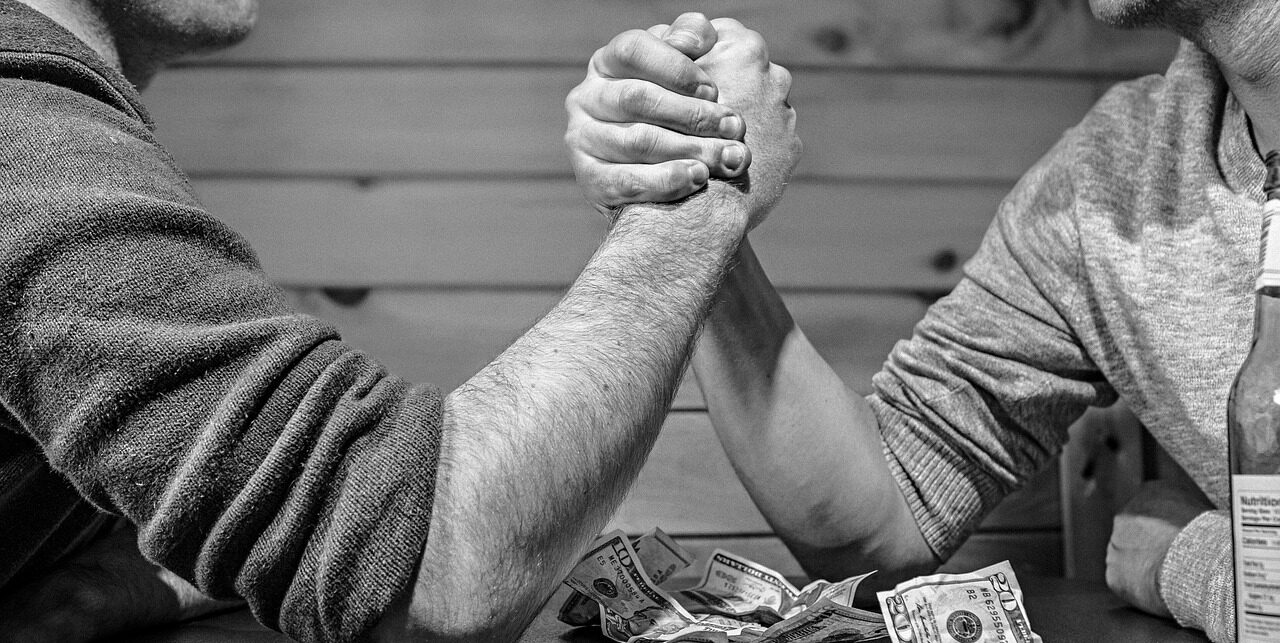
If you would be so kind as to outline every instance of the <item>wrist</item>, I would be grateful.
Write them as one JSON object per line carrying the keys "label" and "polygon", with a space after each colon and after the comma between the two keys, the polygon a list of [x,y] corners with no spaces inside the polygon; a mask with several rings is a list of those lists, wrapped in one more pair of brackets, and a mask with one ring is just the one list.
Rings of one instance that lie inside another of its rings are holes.
{"label": "wrist", "polygon": [[[738,193],[727,186],[715,186],[675,203],[627,205],[622,209],[605,239],[569,293],[586,293],[600,301],[607,300],[647,314],[655,309],[684,310],[692,314],[690,319],[700,323],[746,232],[745,211]],[[691,296],[697,303],[696,309],[687,308]]]}
{"label": "wrist", "polygon": [[1234,590],[1232,574],[1232,553],[1229,515],[1223,511],[1206,511],[1189,522],[1172,541],[1158,572],[1157,583],[1159,595],[1172,615],[1181,625],[1201,629],[1212,636],[1216,633],[1228,631],[1234,624]]}
{"label": "wrist", "polygon": [[704,244],[737,246],[746,234],[749,226],[750,213],[746,195],[736,186],[721,180],[710,180],[705,188],[683,199],[668,203],[646,203],[623,206],[618,213],[614,226],[659,226],[674,241],[688,239]]}

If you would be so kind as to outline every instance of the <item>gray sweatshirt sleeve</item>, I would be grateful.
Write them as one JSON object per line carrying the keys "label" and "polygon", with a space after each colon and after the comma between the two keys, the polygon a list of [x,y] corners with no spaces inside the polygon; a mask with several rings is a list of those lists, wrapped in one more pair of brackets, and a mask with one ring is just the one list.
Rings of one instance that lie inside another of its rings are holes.
{"label": "gray sweatshirt sleeve", "polygon": [[1171,613],[1181,625],[1203,630],[1214,643],[1234,643],[1235,601],[1233,582],[1232,540],[1229,511],[1224,510],[1204,512],[1186,526],[1173,541],[1159,572],[1159,586],[1161,595]]}
{"label": "gray sweatshirt sleeve", "polygon": [[360,638],[411,581],[427,537],[442,424],[440,394],[434,387],[410,385],[340,340],[332,327],[290,310],[279,290],[267,281],[247,243],[199,207],[185,179],[141,124],[80,94],[43,83],[9,82],[0,99],[0,139],[0,348],[0,403],[18,428],[38,444],[45,463],[68,479],[81,497],[136,524],[142,553],[217,597],[244,597],[259,620],[303,641],[346,641]]}
{"label": "gray sweatshirt sleeve", "polygon": [[1035,166],[1003,202],[976,255],[965,266],[963,279],[950,294],[931,306],[909,340],[898,343],[874,381],[874,391],[869,401],[880,422],[886,457],[927,541],[943,559],[955,551],[986,512],[1055,456],[1067,438],[1067,428],[1090,405],[1107,405],[1116,397],[1073,332],[1081,290],[1071,173],[1063,142]]}

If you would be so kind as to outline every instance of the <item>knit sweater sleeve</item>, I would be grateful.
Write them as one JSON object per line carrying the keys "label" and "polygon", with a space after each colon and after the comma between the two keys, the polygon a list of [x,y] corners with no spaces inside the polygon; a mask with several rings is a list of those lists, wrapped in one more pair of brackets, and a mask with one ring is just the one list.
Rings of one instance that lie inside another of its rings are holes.
{"label": "knit sweater sleeve", "polygon": [[1073,331],[1079,297],[1078,234],[1073,217],[1073,191],[1067,138],[1029,171],[1002,204],[975,256],[964,266],[964,277],[951,293],[931,306],[909,340],[897,344],[882,371],[876,375],[870,403],[880,424],[886,458],[928,543],[942,559],[951,555],[994,504],[1054,458],[1067,438],[1067,427],[1090,405],[1109,405],[1116,397]]}
{"label": "knit sweater sleeve", "polygon": [[405,383],[341,342],[332,327],[292,311],[279,291],[266,280],[247,244],[201,208],[184,178],[141,123],[76,92],[42,83],[0,79],[0,311],[0,406],[39,446],[47,462],[99,508],[126,516],[137,525],[142,552],[216,597],[244,597],[259,620],[300,640],[339,641],[359,639],[410,581],[426,543],[441,427],[441,400],[436,388]]}
{"label": "knit sweater sleeve", "polygon": [[1232,540],[1230,514],[1225,510],[1204,512],[1183,528],[1171,545],[1159,573],[1160,594],[1172,614],[1181,625],[1203,630],[1214,643],[1230,643],[1235,641],[1235,598],[1233,581]]}

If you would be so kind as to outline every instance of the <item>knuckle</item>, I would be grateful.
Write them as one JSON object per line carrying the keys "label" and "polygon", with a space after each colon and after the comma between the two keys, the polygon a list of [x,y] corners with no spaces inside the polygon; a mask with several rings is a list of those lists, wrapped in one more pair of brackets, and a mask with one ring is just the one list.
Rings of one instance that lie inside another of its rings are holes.
{"label": "knuckle", "polygon": [[695,134],[702,134],[709,135],[714,134],[718,131],[719,123],[719,118],[714,115],[711,110],[707,108],[701,103],[693,104],[692,110],[688,113],[684,124],[688,132]]}
{"label": "knuckle", "polygon": [[581,134],[580,128],[571,127],[566,129],[563,139],[565,146],[571,151],[575,151],[580,149],[583,138]]}
{"label": "knuckle", "polygon": [[689,95],[693,95],[697,90],[701,82],[700,76],[701,72],[699,67],[694,63],[687,59],[681,59],[678,63],[673,80],[673,87],[682,94]]}
{"label": "knuckle", "polygon": [[624,148],[628,150],[638,158],[647,158],[656,150],[658,143],[656,132],[646,127],[632,126],[625,129],[622,143]]}
{"label": "knuckle", "polygon": [[625,82],[620,84],[615,99],[617,106],[624,114],[643,114],[650,102],[647,90],[643,84],[636,82]]}
{"label": "knuckle", "polygon": [[620,202],[617,192],[616,177],[600,173],[592,176],[590,182],[590,192],[595,200],[602,204],[609,205],[614,205]]}
{"label": "knuckle", "polygon": [[605,44],[607,45],[597,48],[591,55],[588,62],[588,68],[598,67],[608,54],[610,44]]}
{"label": "knuckle", "polygon": [[633,202],[644,193],[644,185],[640,178],[632,173],[626,173],[616,179],[612,186],[611,195],[615,204]]}
{"label": "knuckle", "polygon": [[769,59],[769,53],[767,44],[761,34],[757,32],[748,30],[743,39],[743,45],[753,60],[767,62]]}
{"label": "knuckle", "polygon": [[584,88],[585,82],[571,89],[566,96],[564,103],[565,109],[571,112],[575,110],[580,104],[584,102],[584,94],[588,91]]}
{"label": "knuckle", "polygon": [[586,154],[594,142],[594,138],[598,138],[597,132],[598,128],[594,127],[591,121],[583,122],[576,122],[571,120],[565,131],[564,140],[571,151],[580,152]]}
{"label": "knuckle", "polygon": [[619,34],[610,42],[609,47],[613,58],[625,65],[633,67],[643,58],[643,53],[646,41],[647,32],[637,29],[633,29]]}
{"label": "knuckle", "polygon": [[650,200],[668,200],[678,193],[681,187],[668,170],[655,177],[652,189],[648,196]]}
{"label": "knuckle", "polygon": [[588,61],[587,68],[587,77],[590,78],[594,76],[608,75],[608,69],[610,66],[612,39],[609,43],[595,50]]}
{"label": "knuckle", "polygon": [[779,65],[773,64],[781,86],[785,91],[789,91],[793,82],[793,75],[786,67]]}
{"label": "knuckle", "polygon": [[724,32],[724,31],[745,30],[745,26],[737,19],[730,17],[720,17],[711,20],[711,24],[719,31]]}

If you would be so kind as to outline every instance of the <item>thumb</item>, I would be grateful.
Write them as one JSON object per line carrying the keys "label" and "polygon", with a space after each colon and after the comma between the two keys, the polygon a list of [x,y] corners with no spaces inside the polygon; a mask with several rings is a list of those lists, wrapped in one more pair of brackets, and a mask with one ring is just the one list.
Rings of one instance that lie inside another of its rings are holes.
{"label": "thumb", "polygon": [[718,32],[704,14],[696,12],[687,12],[679,16],[665,31],[660,37],[665,42],[691,59],[695,59],[709,52],[718,40]]}

